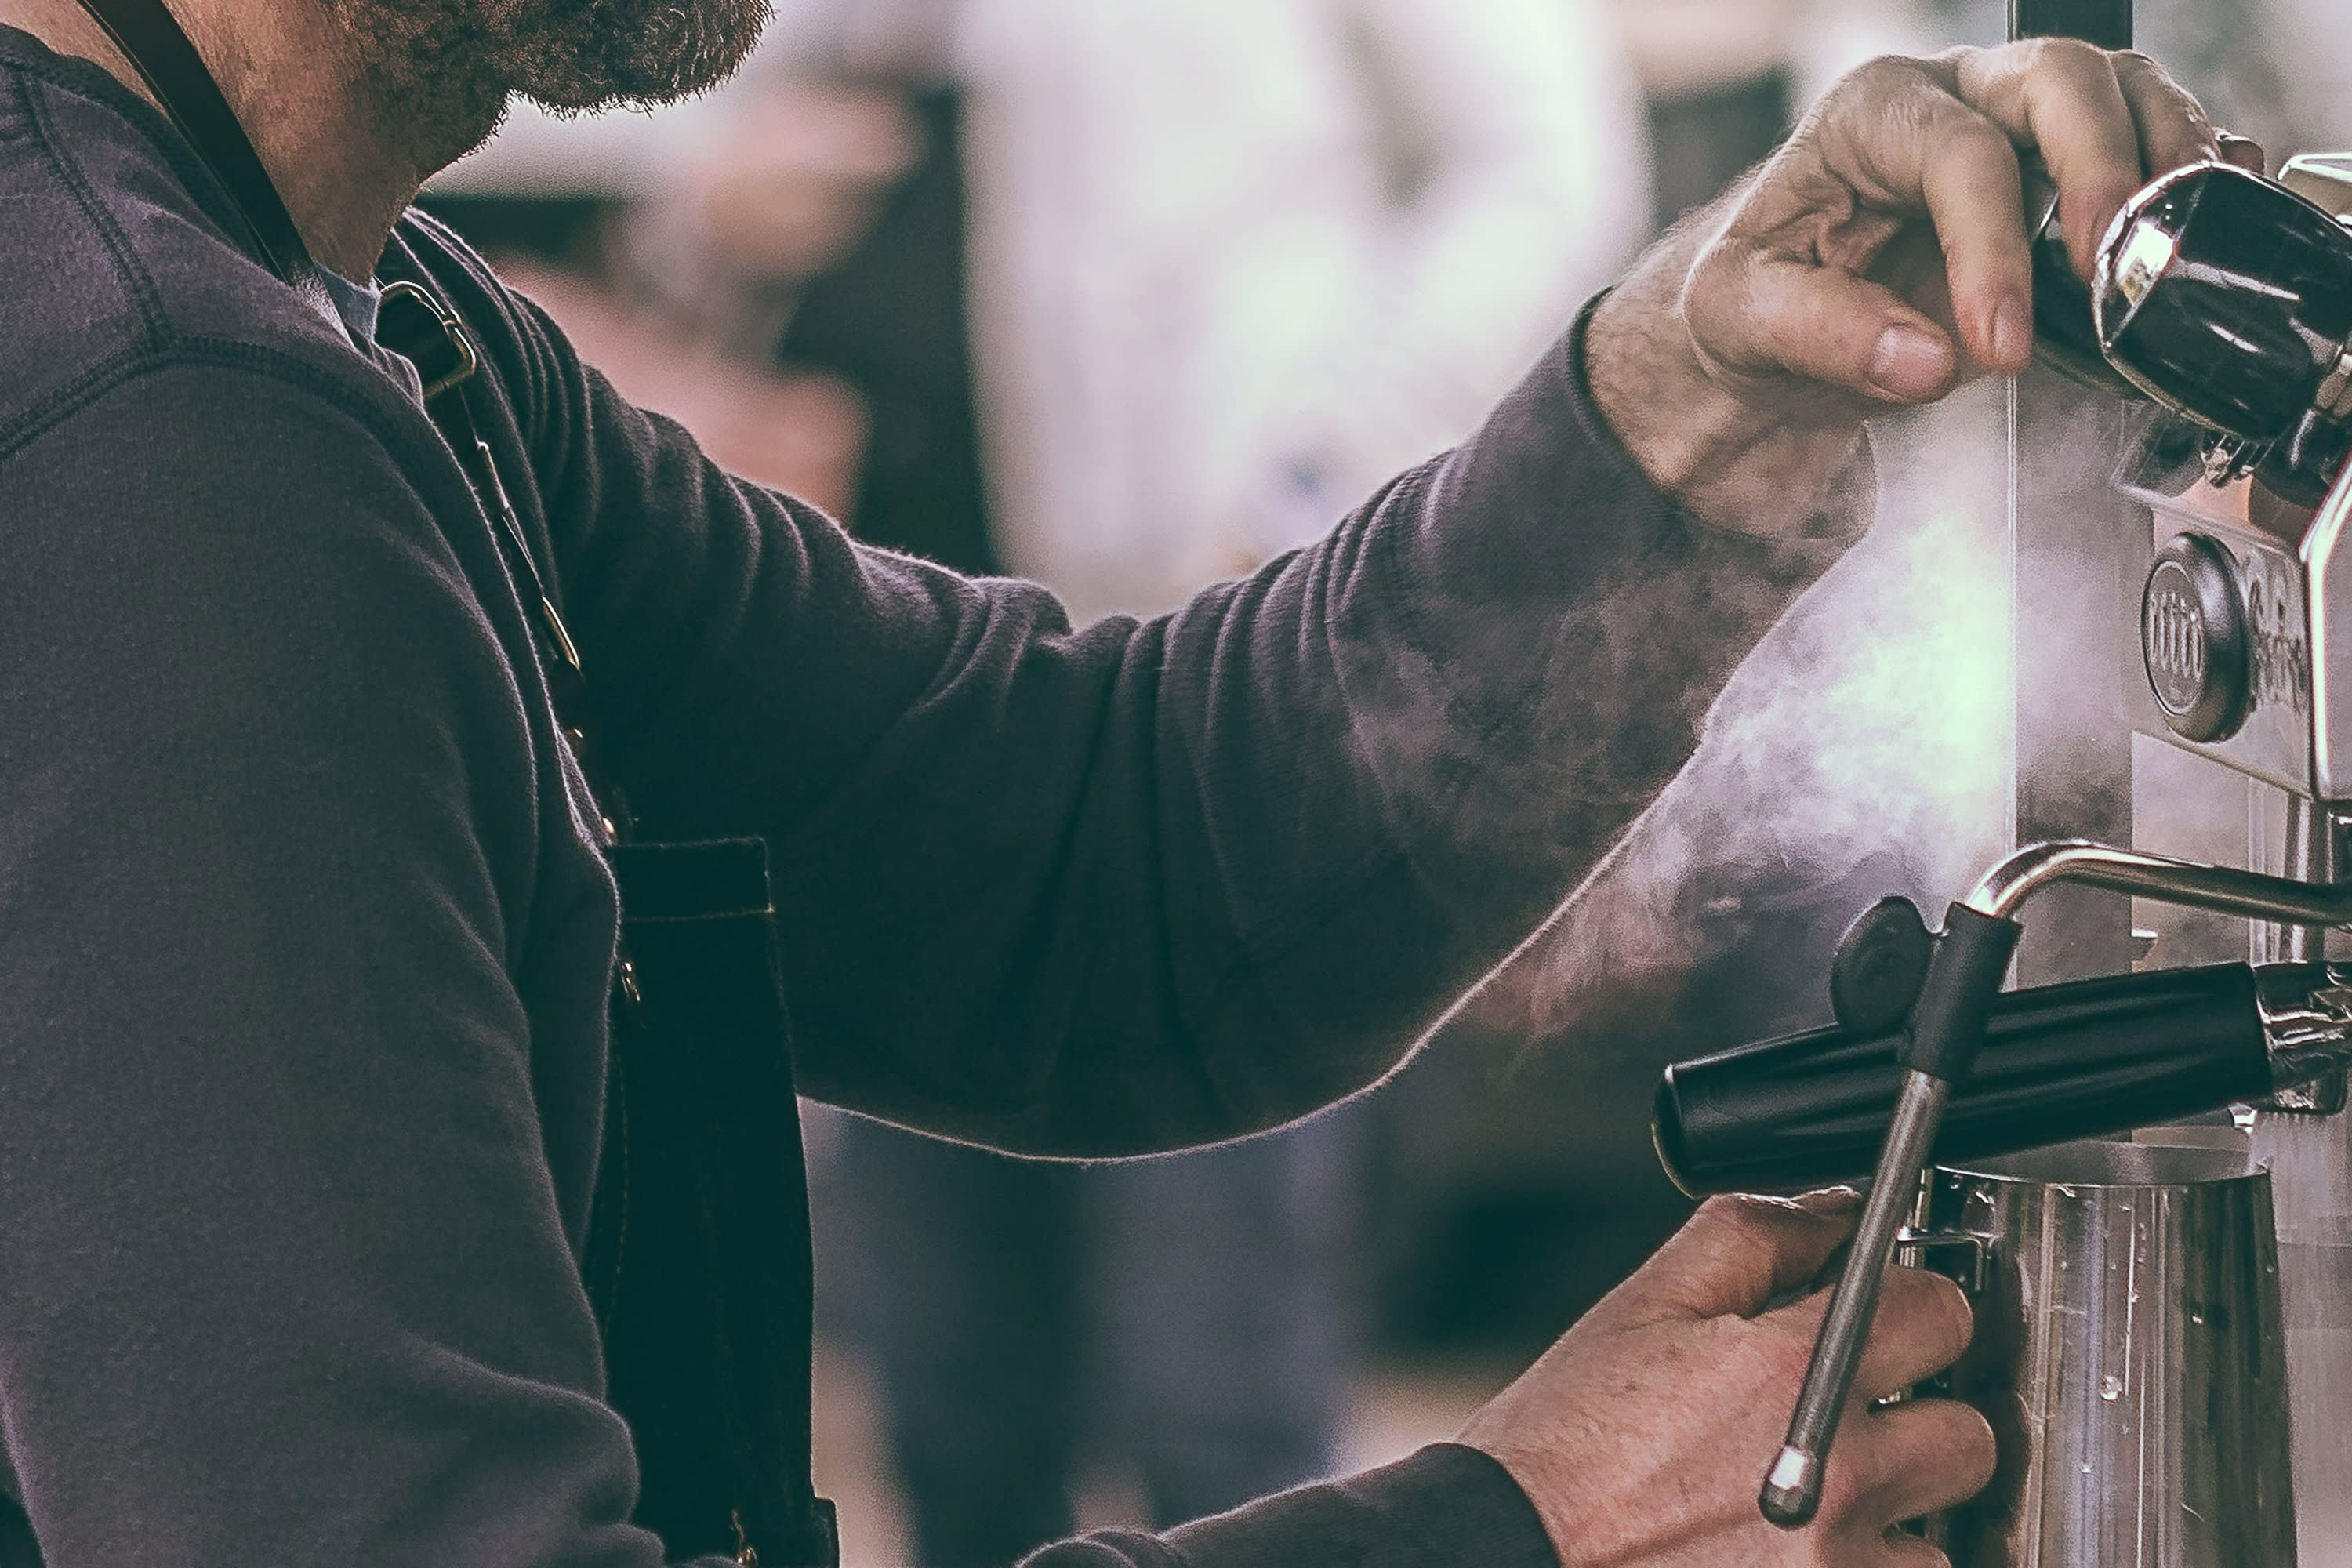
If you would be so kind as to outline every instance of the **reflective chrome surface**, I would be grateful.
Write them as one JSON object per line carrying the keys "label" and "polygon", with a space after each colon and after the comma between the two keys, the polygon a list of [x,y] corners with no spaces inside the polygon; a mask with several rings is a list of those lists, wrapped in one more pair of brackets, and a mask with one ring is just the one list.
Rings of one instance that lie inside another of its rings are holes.
{"label": "reflective chrome surface", "polygon": [[2346,1117],[2264,1112],[2254,1122],[2252,1154],[2272,1169],[2302,1562],[2309,1568],[2352,1568],[2352,1123]]}
{"label": "reflective chrome surface", "polygon": [[2205,425],[2259,444],[2285,440],[2313,410],[2340,417],[2347,384],[2336,374],[2352,334],[2352,237],[2326,208],[2266,178],[2220,162],[2166,173],[2124,204],[2101,247],[2092,300],[2099,341],[2112,367],[2158,402]]}
{"label": "reflective chrome surface", "polygon": [[1812,1519],[1820,1502],[1831,1446],[1849,1398],[1904,1215],[1927,1162],[1950,1085],[1916,1069],[1906,1075],[1868,1199],[1820,1331],[1784,1444],[1760,1489],[1759,1505],[1767,1519],[1785,1528],[1799,1528]]}
{"label": "reflective chrome surface", "polygon": [[2269,1176],[2238,1151],[2098,1142],[2072,1144],[1988,1163],[1975,1173],[1934,1172],[1922,1202],[1917,1252],[1953,1254],[1952,1241],[1969,1237],[1981,1246],[1975,1343],[1952,1374],[1952,1392],[1983,1408],[2000,1439],[2001,1464],[1992,1486],[1975,1503],[1929,1523],[1956,1568],[2279,1568],[2296,1563],[2295,1497],[2290,1470],[2286,1372]]}
{"label": "reflective chrome surface", "polygon": [[2264,921],[2326,927],[2352,926],[2352,885],[2325,886],[2230,868],[2205,865],[2084,840],[2063,840],[2022,847],[1986,874],[1966,901],[1970,909],[1995,917],[2011,916],[2034,895],[2053,886],[2070,883],[2133,893],[2158,901]]}

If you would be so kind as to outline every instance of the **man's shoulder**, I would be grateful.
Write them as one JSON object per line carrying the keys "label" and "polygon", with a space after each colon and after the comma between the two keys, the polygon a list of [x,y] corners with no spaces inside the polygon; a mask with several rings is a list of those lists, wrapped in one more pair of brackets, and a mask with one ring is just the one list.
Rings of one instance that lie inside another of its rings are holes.
{"label": "man's shoulder", "polygon": [[329,323],[232,241],[207,204],[214,187],[187,148],[153,110],[88,62],[58,56],[24,33],[0,27],[0,209],[9,216],[0,226],[0,458],[126,379],[163,363],[187,361],[259,364],[337,395],[369,397],[368,378],[382,381]]}

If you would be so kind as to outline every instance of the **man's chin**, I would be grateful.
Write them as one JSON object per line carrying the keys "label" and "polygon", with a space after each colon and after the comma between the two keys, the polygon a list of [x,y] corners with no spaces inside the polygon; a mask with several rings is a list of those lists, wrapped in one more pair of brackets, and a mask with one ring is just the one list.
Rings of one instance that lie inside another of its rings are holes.
{"label": "man's chin", "polygon": [[512,91],[561,116],[615,108],[650,108],[677,102],[709,90],[733,75],[755,46],[771,12],[766,0],[531,0],[501,51],[500,74]]}

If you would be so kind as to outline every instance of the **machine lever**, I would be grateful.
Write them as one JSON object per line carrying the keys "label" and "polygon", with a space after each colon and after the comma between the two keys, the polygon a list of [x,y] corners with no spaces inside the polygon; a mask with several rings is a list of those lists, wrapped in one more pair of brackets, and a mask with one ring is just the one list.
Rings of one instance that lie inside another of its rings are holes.
{"label": "machine lever", "polygon": [[1848,1260],[1836,1287],[1783,1447],[1759,1493],[1759,1505],[1767,1519],[1785,1529],[1800,1528],[1812,1518],[1820,1504],[1824,1467],[1875,1312],[1885,1271],[1934,1145],[1945,1103],[1956,1085],[1965,1082],[2021,931],[2014,921],[1955,904],[1949,910],[1912,1014],[1910,1034],[1898,1054],[1907,1071]]}

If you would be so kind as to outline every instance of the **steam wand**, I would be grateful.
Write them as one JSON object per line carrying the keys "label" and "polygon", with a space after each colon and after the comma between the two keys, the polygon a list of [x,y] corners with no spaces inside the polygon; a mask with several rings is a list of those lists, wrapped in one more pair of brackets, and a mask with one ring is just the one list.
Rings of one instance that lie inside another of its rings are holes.
{"label": "steam wand", "polygon": [[1765,1480],[1759,1504],[1767,1520],[1788,1530],[1804,1526],[1819,1509],[1828,1452],[1848,1400],[1905,1211],[1914,1200],[1933,1151],[1945,1106],[1971,1068],[2022,927],[2011,916],[2028,900],[2049,886],[2070,883],[2137,894],[2162,902],[2265,920],[2326,927],[2352,926],[2352,885],[2316,885],[2072,839],[2022,848],[1989,872],[1965,901],[1950,907],[1911,1015],[1910,1034],[1897,1057],[1907,1068],[1848,1260],[1835,1288],[1782,1448]]}

